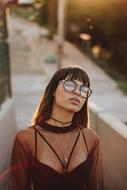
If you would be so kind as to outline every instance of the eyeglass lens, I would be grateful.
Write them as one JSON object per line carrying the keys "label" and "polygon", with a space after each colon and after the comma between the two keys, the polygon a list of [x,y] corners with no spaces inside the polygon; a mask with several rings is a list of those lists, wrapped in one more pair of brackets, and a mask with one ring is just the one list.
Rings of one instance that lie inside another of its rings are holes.
{"label": "eyeglass lens", "polygon": [[[74,92],[76,89],[78,85],[75,81],[71,81],[67,80],[66,82],[66,80],[62,82],[64,82],[64,89],[68,92]],[[80,92],[81,96],[85,97],[89,97],[91,95],[91,91],[87,86],[83,85],[81,85],[80,88]]]}

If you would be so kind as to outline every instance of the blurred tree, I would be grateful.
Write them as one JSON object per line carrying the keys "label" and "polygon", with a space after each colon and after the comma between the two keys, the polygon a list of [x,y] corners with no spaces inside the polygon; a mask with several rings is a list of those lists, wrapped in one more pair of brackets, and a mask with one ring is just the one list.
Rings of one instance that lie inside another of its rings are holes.
{"label": "blurred tree", "polygon": [[75,41],[80,43],[81,45],[81,39],[79,39],[79,34],[82,33],[86,33],[91,35],[92,36],[92,40],[91,42],[92,46],[96,44],[100,44],[103,49],[107,49],[110,53],[110,58],[109,56],[107,62],[112,66],[118,70],[125,74],[127,74],[127,23],[127,0],[115,1],[117,0],[107,0],[109,1],[103,0],[88,0],[80,0],[76,1],[70,0],[67,15],[67,26],[66,26],[68,38]]}
{"label": "blurred tree", "polygon": [[35,0],[34,7],[36,11],[36,14],[34,14],[34,19],[32,20],[39,23],[39,24],[44,26],[45,25],[46,26],[47,25],[48,13],[47,4],[47,0]]}

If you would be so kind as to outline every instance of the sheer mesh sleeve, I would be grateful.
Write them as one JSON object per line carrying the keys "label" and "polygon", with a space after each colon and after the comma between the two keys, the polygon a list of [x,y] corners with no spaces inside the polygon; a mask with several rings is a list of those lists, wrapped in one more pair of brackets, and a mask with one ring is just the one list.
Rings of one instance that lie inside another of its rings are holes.
{"label": "sheer mesh sleeve", "polygon": [[12,152],[11,167],[11,174],[9,183],[8,190],[31,190],[30,180],[29,173],[30,155],[27,145],[24,140],[23,135],[21,136],[19,132],[19,135],[17,135],[14,143]]}
{"label": "sheer mesh sleeve", "polygon": [[90,154],[90,160],[89,158],[90,164],[90,176],[89,178],[90,190],[102,190],[103,188],[103,175],[102,160],[101,150],[100,141],[98,137],[96,137],[96,139],[94,143],[93,147]]}

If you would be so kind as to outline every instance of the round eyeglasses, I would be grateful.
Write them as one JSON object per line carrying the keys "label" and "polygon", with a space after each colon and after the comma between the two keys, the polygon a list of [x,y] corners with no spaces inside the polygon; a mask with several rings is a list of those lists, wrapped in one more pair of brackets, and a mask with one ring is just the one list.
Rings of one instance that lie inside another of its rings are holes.
{"label": "round eyeglasses", "polygon": [[77,88],[79,86],[80,95],[84,98],[86,98],[90,96],[92,92],[92,90],[85,85],[84,84],[80,85],[78,85],[75,81],[69,80],[62,80],[59,82],[63,82],[63,86],[65,91],[69,93],[70,93],[74,92]]}

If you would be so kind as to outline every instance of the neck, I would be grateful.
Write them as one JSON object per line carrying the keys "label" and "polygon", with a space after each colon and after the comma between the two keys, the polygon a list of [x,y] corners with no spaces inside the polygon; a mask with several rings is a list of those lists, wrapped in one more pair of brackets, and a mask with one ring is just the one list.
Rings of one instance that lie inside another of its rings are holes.
{"label": "neck", "polygon": [[59,120],[58,121],[55,117],[54,119],[51,115],[50,119],[54,121],[64,125],[67,124],[71,124],[73,122],[71,121],[63,122]]}
{"label": "neck", "polygon": [[67,126],[72,123],[73,115],[75,115],[71,112],[67,112],[66,110],[59,109],[58,107],[54,107],[52,111],[52,113],[50,119],[48,121],[49,124],[56,125],[60,127]]}

